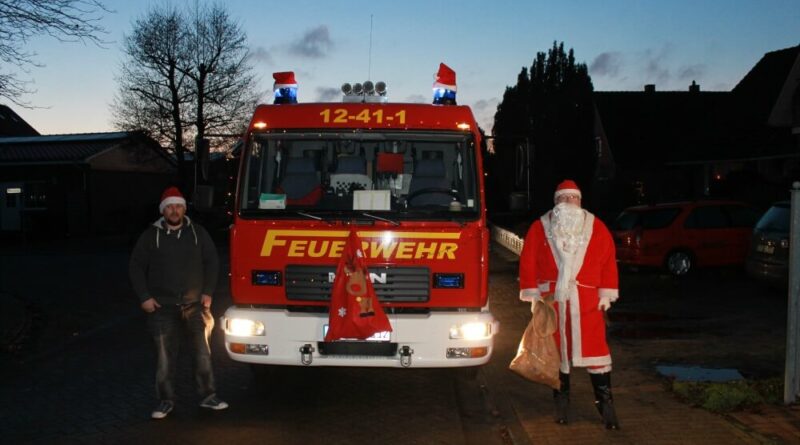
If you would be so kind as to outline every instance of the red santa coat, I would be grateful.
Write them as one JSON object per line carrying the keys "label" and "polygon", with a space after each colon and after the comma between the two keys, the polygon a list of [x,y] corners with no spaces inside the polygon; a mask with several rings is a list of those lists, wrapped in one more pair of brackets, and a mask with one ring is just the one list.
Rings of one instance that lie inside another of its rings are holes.
{"label": "red santa coat", "polygon": [[606,331],[603,313],[598,307],[600,297],[607,297],[613,302],[618,299],[618,276],[613,239],[607,227],[590,213],[585,211],[581,241],[577,251],[571,259],[572,267],[564,267],[554,243],[549,242],[553,237],[550,223],[551,211],[532,224],[526,236],[520,259],[520,300],[533,301],[555,292],[560,270],[571,269],[573,277],[565,277],[567,292],[560,293],[562,302],[556,297],[555,305],[559,329],[554,335],[561,354],[561,371],[567,373],[571,366],[590,367],[596,372],[606,372],[611,370],[611,356],[606,340]]}

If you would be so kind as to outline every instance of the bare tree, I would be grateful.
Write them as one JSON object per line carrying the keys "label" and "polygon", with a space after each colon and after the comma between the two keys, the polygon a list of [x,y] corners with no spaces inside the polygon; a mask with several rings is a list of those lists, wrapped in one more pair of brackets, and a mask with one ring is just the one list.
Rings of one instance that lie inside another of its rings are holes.
{"label": "bare tree", "polygon": [[188,42],[189,63],[184,73],[193,82],[194,118],[197,139],[203,139],[207,133],[241,133],[260,96],[256,90],[256,80],[251,63],[246,36],[240,25],[231,18],[224,7],[218,3],[208,6],[195,3],[194,9],[191,13]]}
{"label": "bare tree", "polygon": [[31,106],[19,97],[34,92],[26,88],[30,81],[20,77],[22,73],[28,74],[31,68],[42,66],[35,59],[36,54],[25,49],[25,44],[32,38],[39,35],[48,35],[62,42],[91,42],[101,47],[105,42],[98,35],[108,32],[99,23],[105,13],[110,11],[98,0],[0,0],[0,61],[6,68],[0,74],[0,97],[5,98],[18,105],[25,107]]}
{"label": "bare tree", "polygon": [[186,180],[183,157],[190,133],[200,141],[209,134],[222,134],[241,133],[259,97],[248,50],[246,35],[239,24],[232,20],[224,6],[217,4],[210,6],[196,2],[192,10],[183,13],[177,9],[155,8],[134,24],[134,32],[126,38],[126,59],[119,76],[119,92],[112,108],[115,118],[115,126],[122,129],[142,128],[154,137],[169,144],[175,151],[181,173]]}
{"label": "bare tree", "polygon": [[119,89],[112,106],[115,127],[124,130],[142,130],[171,149],[176,157],[180,174],[185,175],[185,130],[188,125],[186,111],[191,95],[182,66],[187,60],[186,24],[182,13],[174,7],[163,6],[154,8],[135,21],[133,32],[125,36],[124,47],[127,59],[122,65],[118,77]]}

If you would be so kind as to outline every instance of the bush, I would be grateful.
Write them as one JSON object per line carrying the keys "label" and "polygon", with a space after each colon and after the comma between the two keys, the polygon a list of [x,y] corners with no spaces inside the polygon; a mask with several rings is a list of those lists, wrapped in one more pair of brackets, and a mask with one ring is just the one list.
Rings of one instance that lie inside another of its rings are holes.
{"label": "bush", "polygon": [[753,381],[736,381],[720,383],[698,382],[672,382],[672,391],[682,400],[694,406],[698,406],[715,413],[724,413],[739,410],[757,405],[761,403],[780,404],[782,400],[783,385],[779,378],[765,380]]}

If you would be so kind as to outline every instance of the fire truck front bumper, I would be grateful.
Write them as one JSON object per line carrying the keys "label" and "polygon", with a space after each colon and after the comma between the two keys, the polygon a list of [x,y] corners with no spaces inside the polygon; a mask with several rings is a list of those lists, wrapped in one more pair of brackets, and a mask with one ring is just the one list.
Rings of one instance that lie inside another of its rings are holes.
{"label": "fire truck front bumper", "polygon": [[426,314],[388,314],[393,331],[376,334],[368,340],[343,340],[325,343],[324,338],[328,325],[328,315],[324,313],[299,313],[281,309],[268,309],[231,307],[227,310],[220,323],[225,332],[226,351],[231,359],[245,363],[299,366],[340,366],[433,368],[478,366],[488,362],[493,352],[493,339],[499,329],[499,323],[489,311],[432,311]]}

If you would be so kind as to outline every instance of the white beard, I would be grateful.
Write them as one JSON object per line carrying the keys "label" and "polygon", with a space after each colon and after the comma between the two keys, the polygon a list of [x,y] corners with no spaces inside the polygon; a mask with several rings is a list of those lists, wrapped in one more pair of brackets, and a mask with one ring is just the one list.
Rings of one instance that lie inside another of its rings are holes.
{"label": "white beard", "polygon": [[552,231],[557,250],[562,254],[570,255],[574,255],[583,241],[583,226],[585,218],[585,213],[580,207],[567,203],[560,203],[553,208],[552,215]]}

